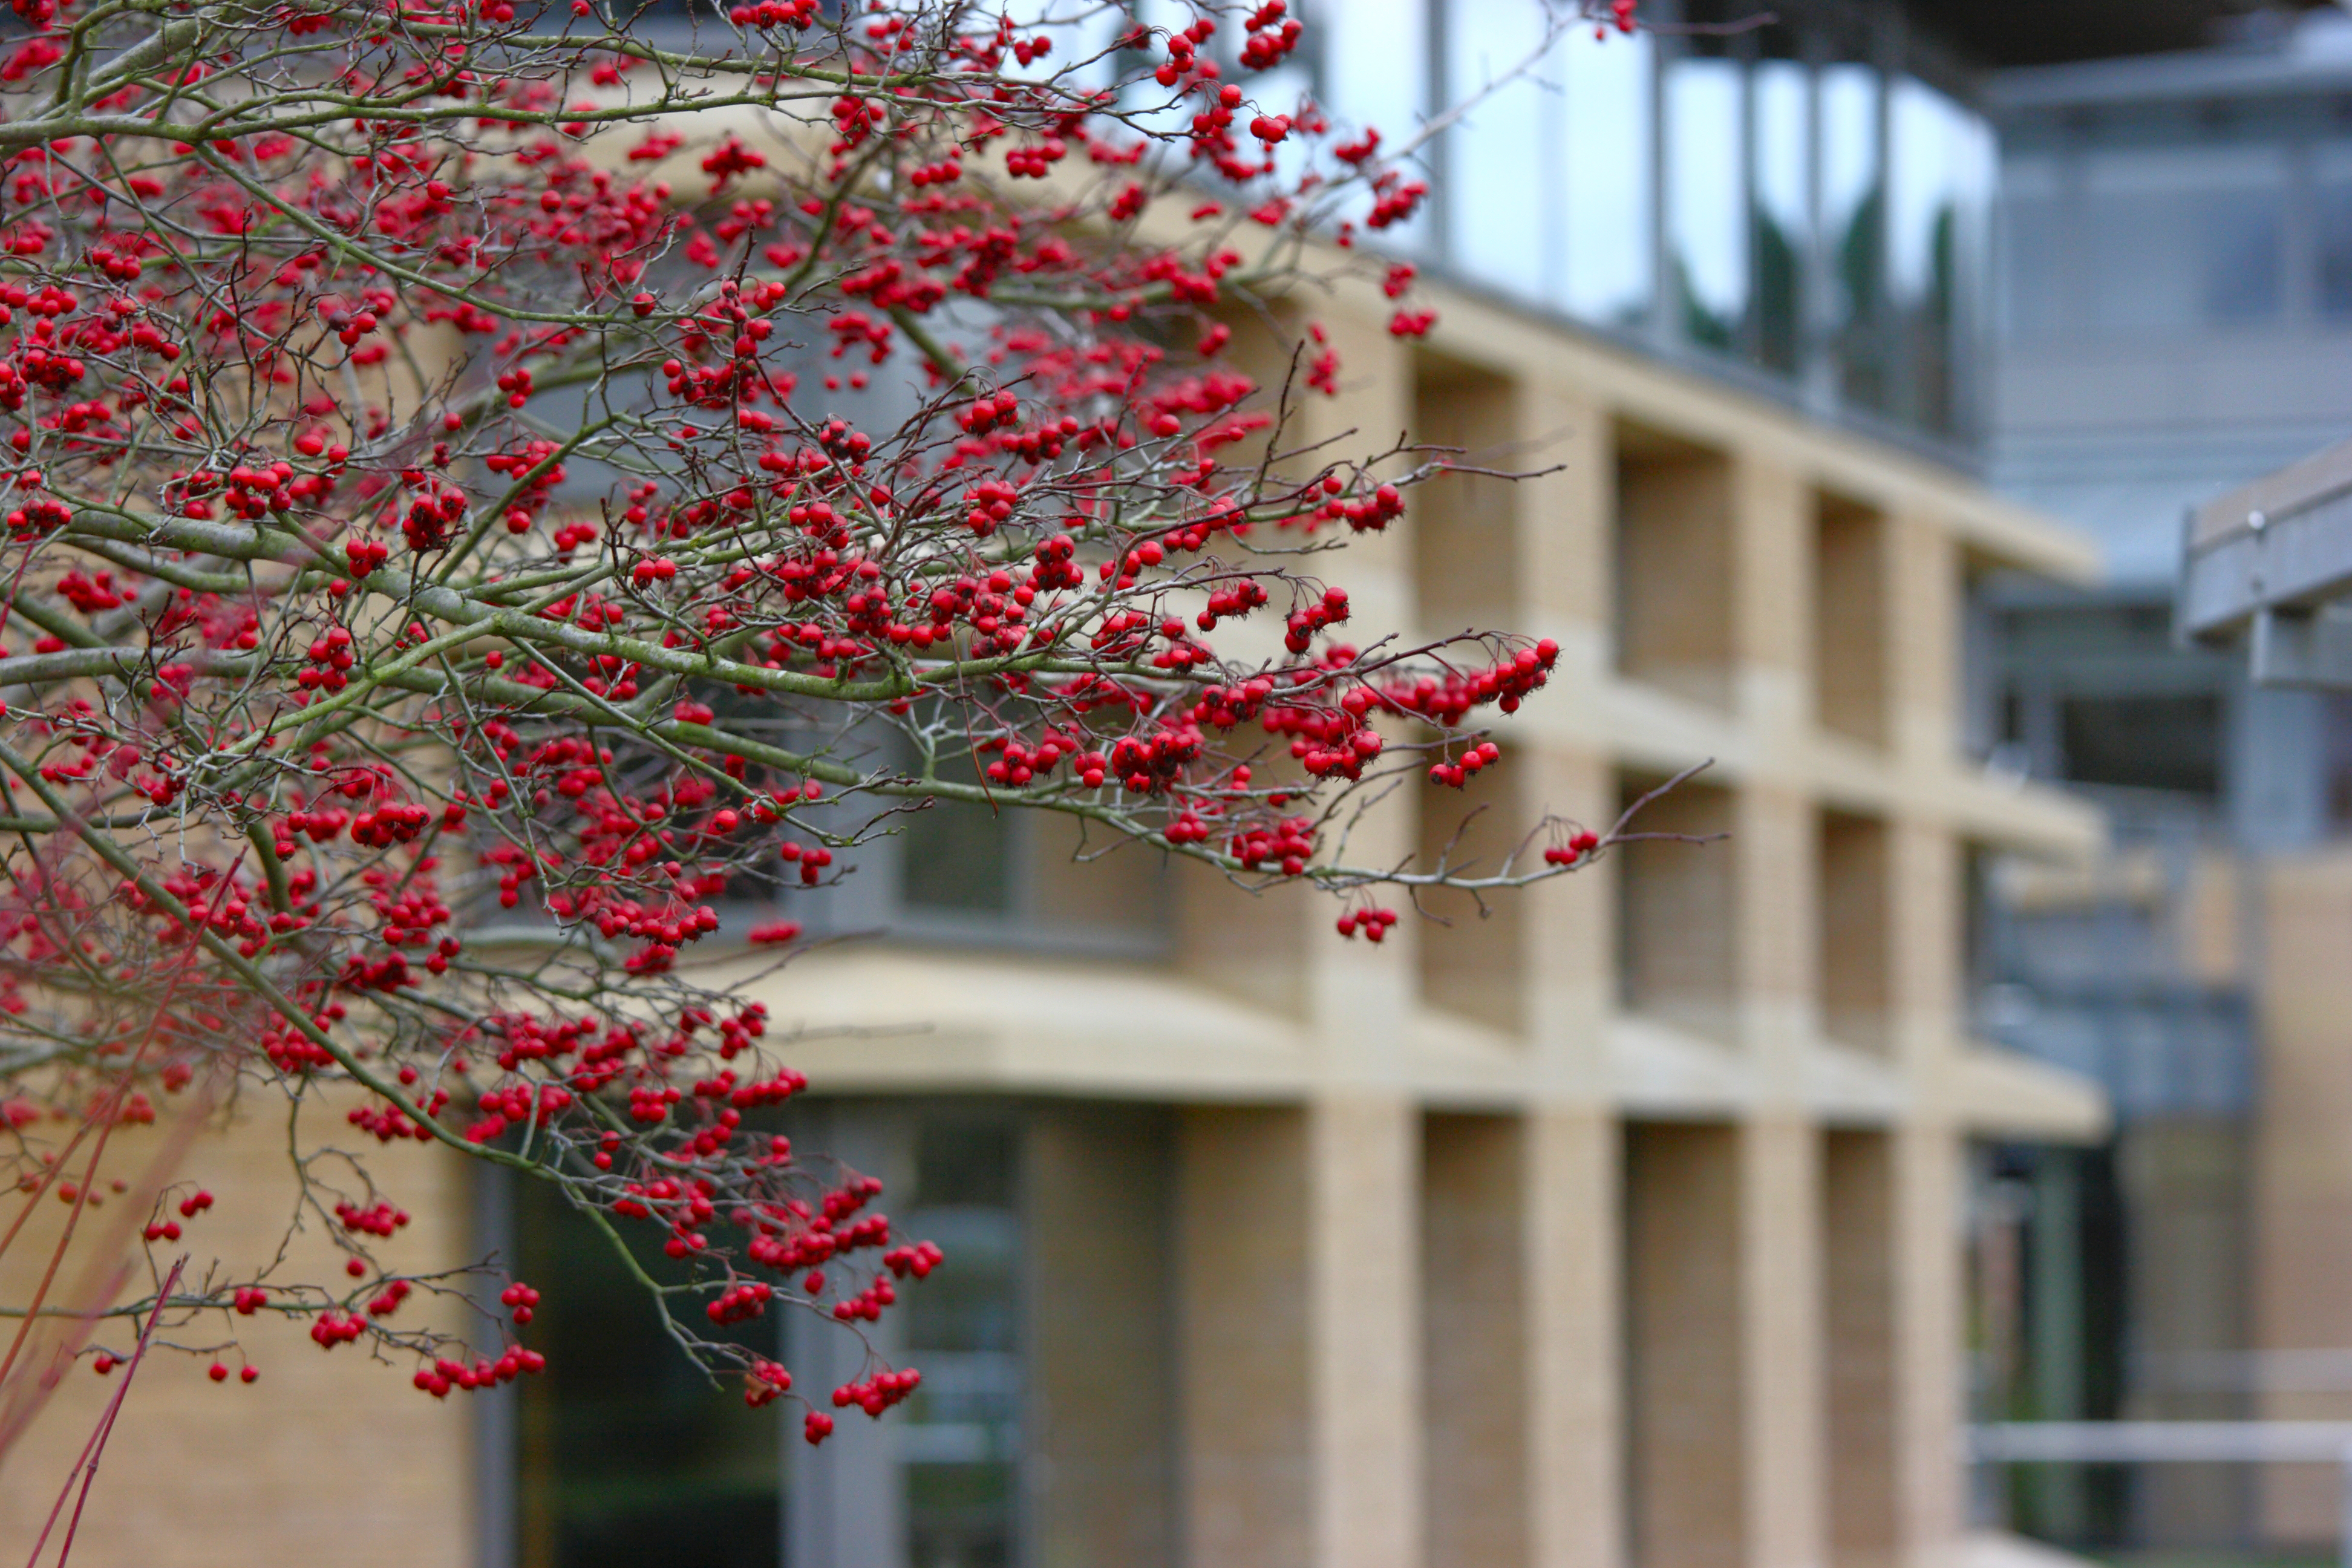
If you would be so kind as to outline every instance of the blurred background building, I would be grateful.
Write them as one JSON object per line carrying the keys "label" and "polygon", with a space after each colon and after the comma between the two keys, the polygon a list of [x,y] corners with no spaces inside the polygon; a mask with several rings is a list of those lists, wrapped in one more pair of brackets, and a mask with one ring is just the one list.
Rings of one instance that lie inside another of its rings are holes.
{"label": "blurred background building", "polygon": [[[2094,868],[2057,874],[1986,864],[1976,885],[1976,964],[1983,1032],[2102,1080],[2118,1118],[2113,1142],[2085,1152],[1988,1150],[1980,1218],[2019,1260],[2020,1287],[1985,1340],[1979,1395],[1988,1413],[2042,1417],[2329,1417],[2352,1415],[2352,877],[2341,842],[2352,813],[2352,709],[2340,695],[2250,687],[2242,657],[2175,646],[2170,617],[2186,510],[2345,437],[2352,415],[2352,15],[2325,7],[2209,17],[2194,47],[2003,70],[1983,86],[2000,143],[1997,325],[1986,456],[1996,486],[2096,538],[2109,572],[2095,592],[1989,582],[1975,623],[1975,744],[1998,768],[2065,784],[2107,813],[2112,848]],[[2012,1474],[2008,1500],[2021,1523],[2075,1544],[2269,1552],[2328,1548],[2343,1525],[2342,1478],[2331,1467],[2043,1469]]]}

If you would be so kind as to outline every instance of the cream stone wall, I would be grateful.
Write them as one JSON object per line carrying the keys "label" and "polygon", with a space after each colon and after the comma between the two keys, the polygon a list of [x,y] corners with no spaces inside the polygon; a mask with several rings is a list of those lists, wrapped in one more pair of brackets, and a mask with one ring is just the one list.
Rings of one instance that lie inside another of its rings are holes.
{"label": "cream stone wall", "polygon": [[[373,1363],[356,1346],[320,1350],[300,1322],[222,1312],[203,1315],[162,1341],[200,1353],[149,1352],[110,1431],[69,1562],[76,1568],[145,1565],[245,1568],[258,1559],[370,1567],[471,1561],[476,1506],[468,1454],[478,1411],[461,1396],[438,1402],[408,1385],[408,1369]],[[240,1117],[226,1134],[204,1135],[172,1166],[182,1195],[202,1185],[217,1202],[184,1226],[184,1248],[198,1267],[216,1257],[246,1269],[268,1259],[294,1230],[281,1279],[343,1282],[341,1255],[322,1241],[319,1216],[296,1215],[282,1107],[271,1117]],[[0,1467],[0,1552],[24,1561],[124,1373],[95,1376],[87,1359],[65,1370],[53,1396]],[[374,1157],[377,1178],[413,1220],[377,1253],[389,1268],[419,1272],[458,1266],[473,1255],[467,1172],[460,1163],[410,1143]],[[0,1261],[0,1301],[28,1301],[66,1208],[48,1199]],[[162,1129],[118,1132],[105,1167],[133,1181],[164,1139]],[[75,1274],[99,1255],[88,1248],[62,1273],[51,1304],[80,1308],[88,1299]],[[139,1336],[128,1321],[110,1320],[93,1342],[127,1354]],[[207,1380],[213,1360],[259,1368],[255,1384]],[[412,1321],[429,1321],[433,1309],[420,1295],[400,1310]],[[339,1106],[312,1106],[319,1121],[341,1121]],[[110,1207],[85,1216],[93,1227],[117,1217]],[[155,1253],[167,1268],[175,1250],[160,1243]],[[55,1562],[63,1524],[42,1562]],[[0,1334],[14,1335],[16,1321],[0,1321]],[[22,1199],[9,1194],[7,1224]]]}
{"label": "cream stone wall", "polygon": [[[1157,1562],[1234,1568],[1932,1568],[1959,1542],[1958,1185],[1966,1136],[2092,1136],[2104,1112],[2089,1087],[1968,1040],[1959,1024],[1959,865],[1970,844],[2081,858],[2099,836],[2085,807],[1983,775],[1958,750],[1958,608],[1967,572],[1991,565],[2076,578],[2090,569],[2084,548],[1933,465],[1483,301],[1445,296],[1426,345],[1391,339],[1378,293],[1348,286],[1311,305],[1343,356],[1339,397],[1310,402],[1305,437],[1379,445],[1402,429],[1492,464],[1552,470],[1517,486],[1457,478],[1419,498],[1406,521],[1329,563],[1363,624],[1440,635],[1494,619],[1562,647],[1552,686],[1500,727],[1507,762],[1481,788],[1497,825],[1551,813],[1606,827],[1632,790],[1707,762],[1645,825],[1728,838],[1645,844],[1514,899],[1494,917],[1433,900],[1450,926],[1406,920],[1381,948],[1334,938],[1328,904],[1286,891],[1251,900],[1188,867],[1173,876],[1173,936],[1157,963],[883,945],[830,949],[767,979],[714,960],[783,1026],[857,1024],[859,1034],[809,1040],[797,1061],[824,1090],[862,1094],[976,1093],[1172,1108],[1152,1147],[1072,1109],[1030,1146],[1078,1188],[1033,1213],[1038,1268],[1111,1245],[1159,1253],[1039,1320],[1070,1357],[1034,1374],[1028,1553],[1038,1568]],[[277,1560],[471,1564],[467,1415],[413,1394],[404,1378],[294,1342],[273,1348],[256,1388],[218,1390],[174,1366],[141,1389],[100,1483],[108,1515],[75,1554],[80,1568]],[[1359,828],[1351,857],[1402,859],[1447,842],[1465,797],[1401,790]],[[262,1212],[272,1136],[258,1124],[196,1158],[228,1194],[214,1235]],[[441,1192],[404,1245],[456,1257],[467,1213],[457,1172],[415,1151],[418,1192]],[[14,1542],[58,1462],[37,1444],[0,1471],[0,1537]],[[1158,1333],[1165,1380],[1117,1387],[1098,1370],[1150,1354]],[[85,1389],[44,1418],[50,1443],[71,1437],[97,1392]]]}

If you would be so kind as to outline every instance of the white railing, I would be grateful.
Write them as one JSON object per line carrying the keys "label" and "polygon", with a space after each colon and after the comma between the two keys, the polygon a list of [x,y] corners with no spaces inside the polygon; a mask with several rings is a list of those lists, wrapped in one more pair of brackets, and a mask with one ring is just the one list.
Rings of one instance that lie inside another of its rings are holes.
{"label": "white railing", "polygon": [[1980,1464],[2045,1462],[2086,1463],[2330,1463],[2343,1468],[2339,1560],[2343,1568],[2352,1568],[2352,1422],[2277,1420],[2273,1421],[2058,1421],[1997,1423],[1969,1427],[1967,1439],[1968,1458]]}

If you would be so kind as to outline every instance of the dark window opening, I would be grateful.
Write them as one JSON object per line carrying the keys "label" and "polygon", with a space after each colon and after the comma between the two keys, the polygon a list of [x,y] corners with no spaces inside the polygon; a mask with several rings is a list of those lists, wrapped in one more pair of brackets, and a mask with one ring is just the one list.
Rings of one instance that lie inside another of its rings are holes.
{"label": "dark window opening", "polygon": [[[596,1227],[538,1181],[520,1181],[514,1196],[518,1274],[540,1287],[543,1298],[527,1339],[549,1358],[545,1373],[519,1385],[519,1561],[526,1568],[629,1568],[657,1562],[668,1568],[776,1568],[782,1554],[782,1428],[774,1409],[754,1410],[714,1388],[669,1341],[653,1300]],[[687,1267],[664,1256],[659,1230],[643,1226],[628,1235],[631,1258],[657,1283],[682,1283]],[[745,1324],[730,1337],[775,1355],[778,1321],[772,1316]]]}
{"label": "dark window opening", "polygon": [[2059,705],[2065,779],[2074,783],[2164,791],[2211,798],[2220,795],[2223,705],[2216,695],[2068,698]]}

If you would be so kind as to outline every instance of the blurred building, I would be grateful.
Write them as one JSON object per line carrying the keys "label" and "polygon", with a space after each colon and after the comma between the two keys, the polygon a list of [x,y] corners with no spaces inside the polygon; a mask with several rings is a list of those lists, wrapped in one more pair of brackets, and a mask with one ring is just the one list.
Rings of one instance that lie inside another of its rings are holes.
{"label": "blurred building", "polygon": [[[812,1033],[794,1058],[819,1088],[793,1130],[890,1183],[892,1213],[951,1258],[887,1325],[886,1349],[926,1371],[918,1400],[809,1454],[789,1411],[751,1412],[692,1379],[616,1263],[526,1192],[459,1181],[433,1151],[403,1151],[412,1190],[443,1194],[403,1238],[419,1266],[494,1248],[546,1292],[532,1334],[551,1367],[512,1397],[436,1405],[394,1373],[290,1342],[257,1344],[263,1381],[224,1393],[176,1363],[146,1374],[108,1450],[108,1513],[85,1524],[77,1568],[206,1563],[226,1554],[501,1568],[1924,1568],[1950,1562],[1963,1530],[1963,1345],[1988,1331],[1967,1286],[1971,1170],[2104,1131],[2104,1100],[2088,1079],[1985,1042],[1969,1025],[1971,869],[2008,856],[2084,865],[2102,840],[2094,809],[1975,756],[1964,636],[1987,583],[2090,580],[2091,551],[1975,479],[1988,426],[1995,144],[1975,84],[1987,64],[2084,47],[2060,5],[2011,37],[1957,5],[1786,3],[1766,26],[1693,1],[1655,35],[1572,38],[1538,74],[1482,101],[1433,154],[1445,200],[1398,242],[1438,279],[1431,338],[1401,343],[1370,288],[1310,301],[1344,360],[1343,396],[1310,408],[1308,438],[1393,431],[1550,473],[1515,486],[1460,477],[1420,498],[1406,525],[1351,550],[1343,574],[1368,624],[1510,626],[1561,643],[1559,673],[1513,721],[1467,849],[1548,811],[1601,825],[1664,778],[1713,759],[1644,823],[1707,842],[1646,842],[1486,912],[1441,900],[1376,948],[1336,939],[1325,903],[1233,889],[1129,852],[1082,868],[1049,826],[933,810],[870,855],[830,924],[881,935],[742,984]],[[1535,9],[1486,0],[1336,0],[1295,84],[1391,130],[1507,71],[1535,39]],[[274,1245],[275,1127],[201,1157],[220,1207],[208,1237]],[[1460,801],[1405,792],[1362,829],[1359,854],[1434,858],[1460,823]],[[803,1390],[833,1387],[849,1347],[803,1323],[777,1331]],[[6,1535],[37,1501],[25,1465],[0,1492]],[[86,1378],[47,1419],[67,1432],[97,1392]]]}
{"label": "blurred building", "polygon": [[[2005,71],[1986,90],[2001,137],[1998,331],[1988,458],[1996,486],[2095,537],[2110,569],[2096,591],[1991,582],[1978,602],[1971,730],[1978,752],[2022,777],[2067,783],[2114,823],[2114,850],[2090,872],[2061,874],[1986,863],[1978,877],[1975,959],[1986,1033],[2103,1081],[2118,1119],[2112,1143],[2080,1154],[2007,1150],[1988,1156],[1985,1223],[2016,1227],[2019,1291],[1982,1363],[1982,1409],[2028,1416],[2352,1416],[2352,710],[2340,696],[2250,687],[2243,655],[2177,647],[2170,616],[2186,510],[2352,432],[2352,16],[2326,7],[2301,16],[2263,11],[2210,26],[2200,47]],[[2082,1544],[2306,1546],[2332,1542],[2343,1525],[2336,1474],[2172,1468],[2016,1475],[2013,1517],[2054,1538]]]}

